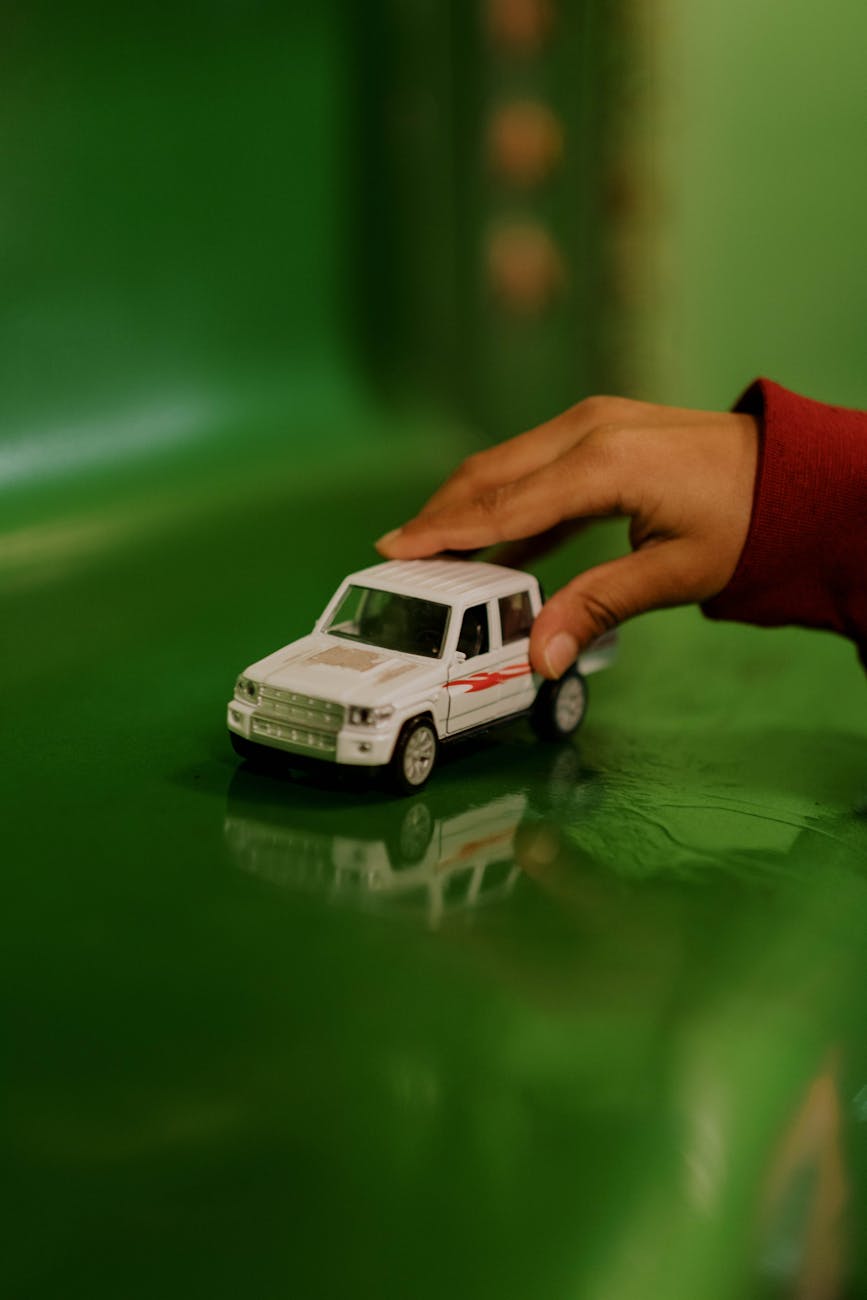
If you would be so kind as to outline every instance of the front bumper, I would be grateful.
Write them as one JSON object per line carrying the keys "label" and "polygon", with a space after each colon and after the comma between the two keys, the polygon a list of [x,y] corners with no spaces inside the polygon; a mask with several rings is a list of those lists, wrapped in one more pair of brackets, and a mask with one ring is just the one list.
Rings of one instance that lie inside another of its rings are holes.
{"label": "front bumper", "polygon": [[390,761],[396,738],[395,727],[352,727],[345,725],[337,732],[329,733],[311,730],[269,715],[260,705],[232,698],[227,707],[227,725],[229,730],[249,741],[282,752],[353,766],[383,766]]}

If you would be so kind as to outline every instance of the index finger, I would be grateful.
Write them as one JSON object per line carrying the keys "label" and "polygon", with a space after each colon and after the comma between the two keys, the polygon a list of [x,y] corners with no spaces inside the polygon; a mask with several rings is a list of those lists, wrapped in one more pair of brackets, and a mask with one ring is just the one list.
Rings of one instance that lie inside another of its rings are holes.
{"label": "index finger", "polygon": [[[695,424],[696,412],[686,408],[662,406],[618,397],[596,396],[586,398],[549,420],[492,447],[469,455],[431,496],[420,512],[425,514],[471,500],[484,492],[523,477],[565,453],[596,430],[614,425],[652,429]],[[727,419],[726,414],[704,413],[703,418]]]}
{"label": "index finger", "polygon": [[593,440],[585,440],[550,463],[518,480],[482,491],[470,500],[423,513],[379,540],[376,547],[386,558],[407,559],[432,556],[446,550],[466,551],[537,535],[565,521],[581,517],[602,517],[624,513],[618,474],[611,457]]}
{"label": "index finger", "polygon": [[425,503],[420,513],[425,514],[471,500],[483,492],[525,476],[564,453],[580,438],[583,429],[567,418],[567,413],[487,449],[475,453],[466,458]]}

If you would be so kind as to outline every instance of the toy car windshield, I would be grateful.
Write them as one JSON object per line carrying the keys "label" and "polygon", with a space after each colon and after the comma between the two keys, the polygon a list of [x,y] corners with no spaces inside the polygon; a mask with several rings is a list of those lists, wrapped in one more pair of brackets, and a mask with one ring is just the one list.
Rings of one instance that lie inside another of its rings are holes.
{"label": "toy car windshield", "polygon": [[325,629],[328,634],[397,652],[436,658],[441,657],[448,623],[449,607],[440,603],[379,589],[350,585]]}

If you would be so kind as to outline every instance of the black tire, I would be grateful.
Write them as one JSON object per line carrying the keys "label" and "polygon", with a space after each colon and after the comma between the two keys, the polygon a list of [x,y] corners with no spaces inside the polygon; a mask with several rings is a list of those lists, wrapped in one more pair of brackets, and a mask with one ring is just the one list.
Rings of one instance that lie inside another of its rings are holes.
{"label": "black tire", "polygon": [[405,723],[398,738],[388,769],[389,785],[400,794],[413,794],[424,788],[435,766],[438,748],[438,741],[433,722],[429,717],[417,717]]}
{"label": "black tire", "polygon": [[235,753],[240,757],[245,759],[251,757],[256,747],[249,741],[230,730],[229,735],[230,742]]}
{"label": "black tire", "polygon": [[556,681],[547,681],[540,687],[533,709],[531,720],[535,731],[543,740],[563,741],[577,732],[586,714],[588,691],[585,679],[574,667]]}

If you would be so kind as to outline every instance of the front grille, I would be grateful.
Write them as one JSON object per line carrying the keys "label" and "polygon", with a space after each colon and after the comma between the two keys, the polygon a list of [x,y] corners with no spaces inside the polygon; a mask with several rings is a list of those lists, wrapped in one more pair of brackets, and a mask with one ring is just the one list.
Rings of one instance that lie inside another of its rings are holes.
{"label": "front grille", "polygon": [[273,741],[300,751],[333,756],[336,752],[336,737],[343,724],[345,711],[342,705],[263,685],[260,692],[260,705],[252,720],[252,731],[254,736]]}
{"label": "front grille", "polygon": [[344,717],[344,708],[338,704],[297,693],[279,690],[273,687],[263,686],[260,693],[261,711],[263,715],[296,725],[326,732],[338,732],[343,725]]}
{"label": "front grille", "polygon": [[292,727],[281,723],[254,716],[252,723],[252,736],[268,740],[281,742],[285,746],[290,746],[300,752],[312,752],[332,755],[336,753],[336,734]]}

